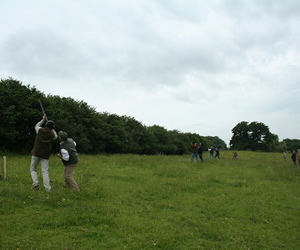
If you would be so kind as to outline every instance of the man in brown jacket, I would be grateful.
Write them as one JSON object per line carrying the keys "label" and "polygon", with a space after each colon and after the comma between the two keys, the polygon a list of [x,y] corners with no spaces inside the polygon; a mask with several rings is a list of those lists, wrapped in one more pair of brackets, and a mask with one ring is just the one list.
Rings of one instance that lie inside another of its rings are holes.
{"label": "man in brown jacket", "polygon": [[43,116],[43,119],[35,125],[36,136],[33,148],[31,152],[32,155],[30,171],[31,171],[31,176],[33,181],[32,188],[37,190],[39,189],[39,185],[37,171],[37,167],[40,161],[41,163],[41,167],[43,179],[43,184],[46,191],[50,192],[51,189],[49,176],[48,171],[49,163],[49,159],[51,154],[52,146],[52,142],[57,138],[57,134],[54,128],[54,122],[50,120],[46,123],[45,127],[42,127],[42,125],[45,121],[45,116]]}

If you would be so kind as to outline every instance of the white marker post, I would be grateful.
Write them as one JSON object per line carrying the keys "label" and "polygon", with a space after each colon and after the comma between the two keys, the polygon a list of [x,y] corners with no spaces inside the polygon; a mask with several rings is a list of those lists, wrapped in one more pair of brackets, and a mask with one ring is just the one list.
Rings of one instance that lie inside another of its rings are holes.
{"label": "white marker post", "polygon": [[6,179],[6,156],[3,156],[3,179]]}

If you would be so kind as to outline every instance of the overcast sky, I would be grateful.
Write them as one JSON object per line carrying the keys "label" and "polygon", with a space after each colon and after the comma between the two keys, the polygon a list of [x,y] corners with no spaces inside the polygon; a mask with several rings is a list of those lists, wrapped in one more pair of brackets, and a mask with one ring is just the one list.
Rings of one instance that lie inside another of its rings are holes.
{"label": "overcast sky", "polygon": [[287,138],[300,140],[300,0],[121,0],[0,0],[0,79],[11,77],[45,93],[84,101],[99,112],[106,112],[133,117],[147,126],[159,125],[169,130],[197,133],[204,136],[218,136],[228,144],[232,134],[231,129],[241,121],[251,122],[255,121],[262,122],[269,127],[271,132],[278,135],[280,140]]}

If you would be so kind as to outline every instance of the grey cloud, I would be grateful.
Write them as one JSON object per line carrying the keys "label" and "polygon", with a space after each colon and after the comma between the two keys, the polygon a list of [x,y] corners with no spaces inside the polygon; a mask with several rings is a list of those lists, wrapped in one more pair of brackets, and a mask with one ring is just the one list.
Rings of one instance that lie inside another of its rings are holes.
{"label": "grey cloud", "polygon": [[[214,1],[182,0],[150,1],[146,0],[60,1],[37,1],[29,0],[17,6],[17,1],[5,1],[0,10],[1,17],[4,21],[0,23],[3,34],[0,39],[0,76],[19,76],[21,81],[28,80],[39,88],[54,84],[48,90],[86,100],[92,105],[110,112],[121,112],[132,116],[139,115],[138,119],[144,122],[170,126],[174,129],[186,128],[187,132],[200,132],[197,123],[208,135],[218,131],[222,139],[229,136],[231,128],[243,119],[249,121],[262,118],[271,123],[281,124],[281,119],[275,117],[292,117],[299,105],[299,52],[300,36],[299,1],[239,0]],[[210,110],[219,111],[218,115],[212,115]],[[71,82],[73,87],[71,93],[68,87]],[[227,120],[219,126],[220,119]],[[88,88],[82,88],[83,83],[87,84]],[[197,116],[200,108],[203,114]],[[61,84],[64,88],[54,88]],[[10,23],[9,30],[6,23]]]}
{"label": "grey cloud", "polygon": [[10,71],[21,73],[25,75],[32,75],[39,74],[45,77],[69,79],[76,79],[80,74],[87,75],[91,72],[88,71],[95,68],[93,60],[82,50],[80,50],[73,45],[71,40],[66,39],[66,37],[60,37],[55,33],[50,31],[32,30],[24,30],[26,31],[19,32],[8,38],[2,45],[3,55],[1,60],[2,64],[6,64]]}
{"label": "grey cloud", "polygon": [[[4,60],[8,62],[12,70],[20,70],[27,74],[33,74],[38,71],[39,72],[45,72],[47,69],[49,72],[61,74],[66,70],[65,66],[72,60],[70,46],[59,39],[51,33],[42,32],[24,31],[13,36],[7,39],[3,46],[4,54]],[[66,55],[70,56],[68,59]]]}

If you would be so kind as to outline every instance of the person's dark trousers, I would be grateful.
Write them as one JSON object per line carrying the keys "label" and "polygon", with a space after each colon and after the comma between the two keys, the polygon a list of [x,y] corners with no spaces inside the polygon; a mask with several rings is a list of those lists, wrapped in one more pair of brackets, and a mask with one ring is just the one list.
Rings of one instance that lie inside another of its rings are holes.
{"label": "person's dark trousers", "polygon": [[199,157],[201,161],[202,162],[203,162],[202,153],[203,152],[199,152]]}

